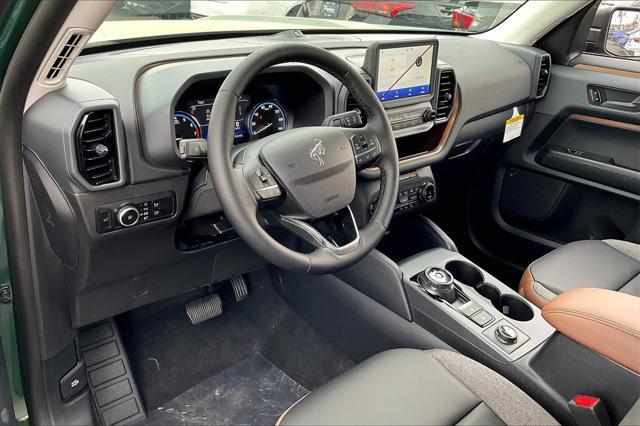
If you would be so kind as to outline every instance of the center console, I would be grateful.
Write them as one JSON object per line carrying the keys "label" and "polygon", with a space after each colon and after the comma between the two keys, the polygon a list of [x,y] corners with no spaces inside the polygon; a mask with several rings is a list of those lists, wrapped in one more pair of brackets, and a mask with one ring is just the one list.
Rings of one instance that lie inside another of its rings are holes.
{"label": "center console", "polygon": [[406,291],[415,314],[415,321],[426,328],[444,327],[480,349],[494,358],[509,361],[515,361],[537,347],[551,336],[555,330],[542,317],[540,310],[521,297],[513,290],[486,272],[481,270],[460,254],[441,248],[435,248],[402,261],[399,265],[404,277]]}

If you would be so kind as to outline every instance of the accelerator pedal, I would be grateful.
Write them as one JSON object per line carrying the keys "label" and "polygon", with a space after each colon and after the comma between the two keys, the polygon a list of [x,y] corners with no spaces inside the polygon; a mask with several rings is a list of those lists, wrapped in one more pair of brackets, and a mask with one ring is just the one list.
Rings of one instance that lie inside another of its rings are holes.
{"label": "accelerator pedal", "polygon": [[247,298],[248,296],[248,291],[246,281],[242,275],[233,275],[230,279],[236,301],[239,302]]}
{"label": "accelerator pedal", "polygon": [[222,313],[222,303],[218,294],[212,294],[186,304],[186,312],[193,325],[198,324],[210,319],[220,316]]}

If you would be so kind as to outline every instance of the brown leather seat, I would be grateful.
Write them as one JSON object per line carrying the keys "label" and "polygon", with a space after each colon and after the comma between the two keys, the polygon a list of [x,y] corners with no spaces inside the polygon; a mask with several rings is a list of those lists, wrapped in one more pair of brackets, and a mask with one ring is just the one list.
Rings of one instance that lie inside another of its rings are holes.
{"label": "brown leather seat", "polygon": [[569,243],[553,251],[532,263],[526,270],[520,282],[519,293],[540,308],[556,296],[567,291],[579,288],[596,288],[622,292],[636,296],[640,296],[640,245],[624,241],[614,240],[590,240]]}

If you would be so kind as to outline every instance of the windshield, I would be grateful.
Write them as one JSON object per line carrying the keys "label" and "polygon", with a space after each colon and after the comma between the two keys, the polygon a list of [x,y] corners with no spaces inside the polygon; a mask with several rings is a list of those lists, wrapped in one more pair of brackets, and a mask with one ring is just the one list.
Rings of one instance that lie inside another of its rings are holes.
{"label": "windshield", "polygon": [[470,1],[456,0],[379,1],[273,0],[125,0],[117,3],[106,20],[92,37],[90,44],[101,44],[145,38],[163,37],[207,33],[234,33],[273,32],[296,29],[309,32],[318,31],[343,32],[392,30],[411,31],[453,31],[469,33],[483,32],[499,24],[526,1],[494,0]]}

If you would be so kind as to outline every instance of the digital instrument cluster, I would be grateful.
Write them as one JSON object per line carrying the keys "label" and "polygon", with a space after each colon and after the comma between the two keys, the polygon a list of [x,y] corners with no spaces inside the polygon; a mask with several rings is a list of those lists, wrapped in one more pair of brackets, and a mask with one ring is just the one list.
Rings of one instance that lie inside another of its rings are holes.
{"label": "digital instrument cluster", "polygon": [[[277,99],[254,99],[249,95],[243,95],[239,99],[236,109],[235,120],[234,144],[239,144],[262,138],[269,135],[286,130],[289,124],[288,115],[286,111]],[[199,100],[188,101],[176,108],[174,115],[174,123],[176,139],[176,143],[183,139],[202,138],[206,140],[210,121],[213,99],[197,99]]]}

